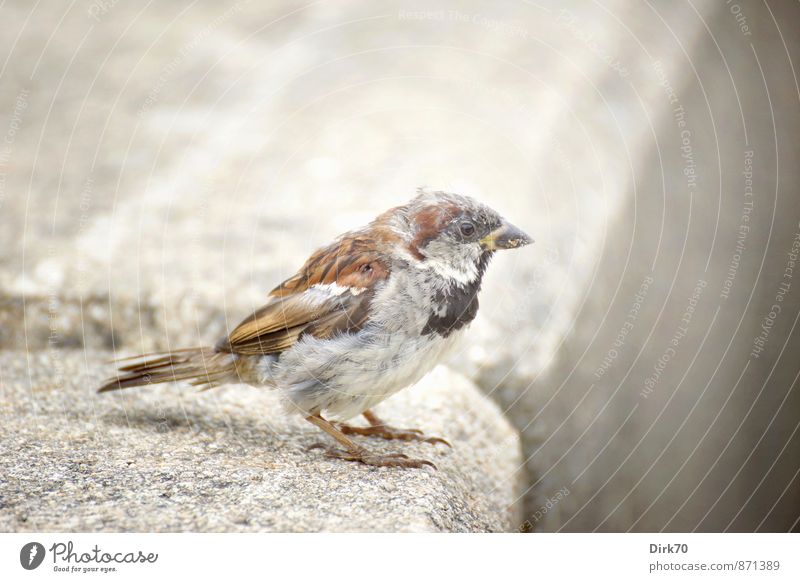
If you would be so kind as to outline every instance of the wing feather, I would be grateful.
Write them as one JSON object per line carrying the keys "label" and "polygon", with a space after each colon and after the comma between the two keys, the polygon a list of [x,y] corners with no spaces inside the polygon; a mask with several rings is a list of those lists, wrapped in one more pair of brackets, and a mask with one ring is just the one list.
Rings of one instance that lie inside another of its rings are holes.
{"label": "wing feather", "polygon": [[296,275],[285,281],[271,292],[269,302],[239,324],[228,336],[216,345],[218,351],[249,355],[278,353],[289,348],[305,334],[320,338],[329,338],[341,333],[352,333],[362,328],[368,320],[369,310],[377,285],[389,276],[389,269],[366,237],[354,235],[342,239],[331,245],[316,252]]}

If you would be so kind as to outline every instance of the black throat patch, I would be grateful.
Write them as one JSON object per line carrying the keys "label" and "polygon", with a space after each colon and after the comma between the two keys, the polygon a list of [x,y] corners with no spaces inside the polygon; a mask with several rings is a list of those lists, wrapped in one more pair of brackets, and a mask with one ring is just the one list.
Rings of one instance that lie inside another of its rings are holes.
{"label": "black throat patch", "polygon": [[469,324],[476,317],[479,305],[478,296],[480,289],[483,275],[492,253],[484,253],[481,257],[478,267],[478,275],[474,281],[465,285],[452,284],[437,292],[433,302],[440,308],[431,314],[422,331],[423,336],[433,333],[445,337]]}

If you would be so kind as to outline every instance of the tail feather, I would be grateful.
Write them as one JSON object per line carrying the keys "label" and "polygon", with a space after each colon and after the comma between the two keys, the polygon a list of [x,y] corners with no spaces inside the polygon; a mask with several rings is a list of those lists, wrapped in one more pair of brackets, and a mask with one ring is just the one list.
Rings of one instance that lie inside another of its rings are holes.
{"label": "tail feather", "polygon": [[188,380],[194,385],[210,388],[229,381],[231,377],[236,375],[235,356],[225,353],[218,353],[212,348],[205,347],[178,350],[167,352],[145,354],[131,358],[123,358],[117,361],[132,361],[120,368],[117,376],[109,379],[98,389],[99,393],[152,384]]}

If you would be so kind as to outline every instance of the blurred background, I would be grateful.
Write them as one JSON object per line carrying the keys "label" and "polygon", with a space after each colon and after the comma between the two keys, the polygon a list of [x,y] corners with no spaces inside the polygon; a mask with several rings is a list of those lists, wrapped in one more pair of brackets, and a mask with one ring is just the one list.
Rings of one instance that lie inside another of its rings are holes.
{"label": "blurred background", "polygon": [[[518,468],[524,531],[797,531],[800,518],[800,358],[800,265],[800,89],[798,85],[800,6],[796,1],[578,2],[471,1],[163,2],[19,0],[3,3],[0,39],[0,348],[32,366],[32,355],[47,354],[58,379],[58,352],[81,351],[89,367],[106,355],[213,342],[251,310],[317,246],[412,196],[419,185],[475,196],[498,210],[537,239],[531,248],[497,257],[487,276],[474,332],[450,363],[476,381],[522,433],[526,463]],[[14,415],[17,405],[5,399],[2,414]]]}

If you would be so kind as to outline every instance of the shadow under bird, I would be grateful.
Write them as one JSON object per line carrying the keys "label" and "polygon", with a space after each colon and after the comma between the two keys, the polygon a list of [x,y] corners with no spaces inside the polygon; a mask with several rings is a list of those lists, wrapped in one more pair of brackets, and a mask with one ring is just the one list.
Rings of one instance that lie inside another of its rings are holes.
{"label": "shadow under bird", "polygon": [[[268,301],[213,347],[192,348],[131,357],[116,377],[108,380],[98,392],[173,381],[187,381],[206,388],[229,383],[242,383],[279,389],[288,412],[298,413],[333,437],[342,448],[322,446],[327,456],[369,465],[418,468],[433,463],[398,453],[377,455],[348,437],[353,434],[403,440],[450,444],[441,438],[427,437],[417,429],[397,429],[383,423],[370,409],[396,392],[417,382],[450,353],[477,313],[481,280],[493,254],[498,250],[518,248],[533,242],[529,237],[490,208],[466,196],[442,192],[421,191],[407,204],[387,210],[364,228],[345,233],[329,245],[315,252],[297,273],[272,290]],[[362,414],[369,426],[351,426],[343,422]]]}

